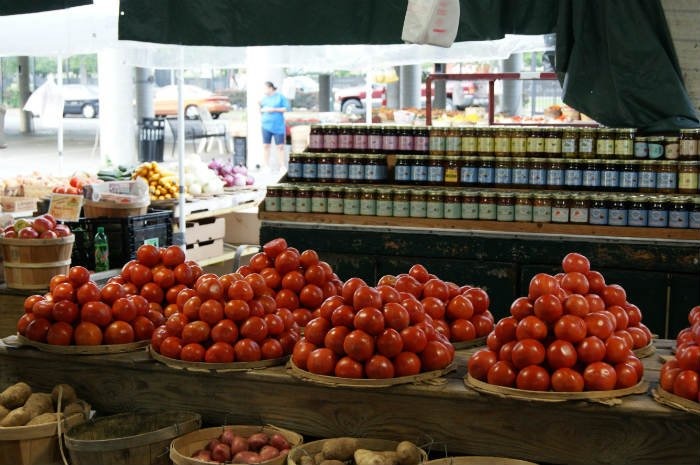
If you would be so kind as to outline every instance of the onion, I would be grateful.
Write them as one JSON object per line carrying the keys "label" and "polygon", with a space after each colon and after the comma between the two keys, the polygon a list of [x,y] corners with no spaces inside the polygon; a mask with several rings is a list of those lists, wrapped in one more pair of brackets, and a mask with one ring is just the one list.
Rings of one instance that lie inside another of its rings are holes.
{"label": "onion", "polygon": [[253,185],[255,181],[253,176],[248,175],[247,177],[246,175],[246,185]]}
{"label": "onion", "polygon": [[245,186],[246,184],[246,176],[241,174],[234,174],[233,178],[234,180],[234,186]]}

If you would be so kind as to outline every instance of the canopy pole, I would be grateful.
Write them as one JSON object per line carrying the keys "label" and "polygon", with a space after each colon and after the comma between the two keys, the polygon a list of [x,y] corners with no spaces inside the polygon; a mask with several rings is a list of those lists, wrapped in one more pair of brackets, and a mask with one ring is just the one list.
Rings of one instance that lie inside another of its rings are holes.
{"label": "canopy pole", "polygon": [[[62,111],[58,116],[57,146],[59,167],[59,172],[63,173],[64,163],[63,155],[64,147],[64,123]],[[57,57],[57,77],[58,93],[63,99],[63,59],[60,53]],[[61,105],[61,109],[63,109],[64,103],[62,100]]]}
{"label": "canopy pole", "polygon": [[178,235],[174,242],[175,244],[180,245],[184,252],[186,250],[185,231],[186,227],[185,214],[185,200],[184,169],[185,147],[184,97],[183,95],[184,79],[184,46],[179,46],[179,61],[178,66],[179,70],[178,79],[178,122],[177,120],[178,129],[177,133],[178,139],[178,190],[179,194],[178,199]]}
{"label": "canopy pole", "polygon": [[373,89],[372,86],[372,67],[368,67],[366,74],[365,93],[366,93],[364,107],[365,105],[365,121],[368,125],[372,123],[372,107],[373,103],[372,94]]}

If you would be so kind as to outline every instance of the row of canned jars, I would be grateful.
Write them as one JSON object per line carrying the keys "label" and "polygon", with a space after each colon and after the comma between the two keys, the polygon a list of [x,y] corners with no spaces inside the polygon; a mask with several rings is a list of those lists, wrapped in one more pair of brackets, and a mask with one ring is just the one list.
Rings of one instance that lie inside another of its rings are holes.
{"label": "row of canned jars", "polygon": [[423,189],[352,187],[283,184],[268,186],[264,204],[267,212],[327,213],[334,214],[397,217],[535,222],[540,223],[575,223],[597,225],[685,228],[700,229],[700,197],[656,195],[594,194],[590,195],[566,193],[481,192],[475,190]]}
{"label": "row of canned jars", "polygon": [[291,155],[287,175],[288,181],[325,182],[387,183],[389,179],[397,184],[461,186],[536,188],[623,191],[694,194],[700,190],[700,161],[680,161],[568,159],[473,157],[457,157],[418,155],[397,155],[393,168],[389,169],[386,155],[374,154],[332,154],[298,153]]}
{"label": "row of canned jars", "polygon": [[637,159],[700,160],[700,129],[681,129],[679,134],[668,136],[640,136],[634,128],[617,128],[538,126],[431,127],[400,125],[362,125],[346,124],[342,125],[312,125],[308,152],[352,153],[421,154],[456,156],[477,156],[518,157],[569,158]]}

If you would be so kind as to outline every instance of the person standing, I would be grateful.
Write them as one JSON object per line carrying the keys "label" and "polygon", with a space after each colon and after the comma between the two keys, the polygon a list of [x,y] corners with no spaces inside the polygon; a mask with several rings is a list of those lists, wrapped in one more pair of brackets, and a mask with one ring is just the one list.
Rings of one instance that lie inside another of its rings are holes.
{"label": "person standing", "polygon": [[289,102],[277,89],[273,83],[269,81],[265,83],[264,96],[260,102],[260,107],[262,115],[263,157],[264,168],[270,168],[270,156],[271,142],[274,140],[277,152],[279,171],[285,167],[285,147],[286,129],[284,117],[284,112],[289,109]]}

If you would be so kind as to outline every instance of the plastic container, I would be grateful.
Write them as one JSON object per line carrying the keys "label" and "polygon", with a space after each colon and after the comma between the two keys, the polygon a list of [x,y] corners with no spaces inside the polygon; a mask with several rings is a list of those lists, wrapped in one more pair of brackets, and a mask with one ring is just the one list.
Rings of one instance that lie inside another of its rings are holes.
{"label": "plastic container", "polygon": [[95,271],[99,272],[109,270],[109,249],[106,235],[103,226],[97,227],[97,232],[94,239],[94,247]]}

